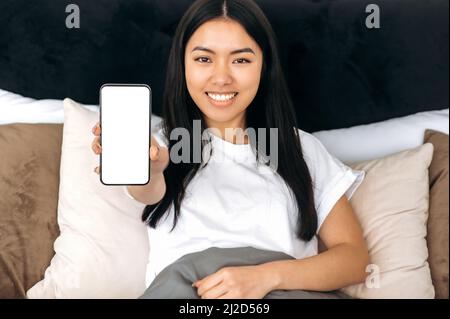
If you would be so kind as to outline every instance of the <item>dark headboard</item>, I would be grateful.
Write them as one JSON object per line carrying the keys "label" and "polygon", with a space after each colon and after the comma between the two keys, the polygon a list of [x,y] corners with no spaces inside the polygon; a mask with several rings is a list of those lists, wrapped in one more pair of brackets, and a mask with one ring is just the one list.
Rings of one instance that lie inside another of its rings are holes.
{"label": "dark headboard", "polygon": [[[282,61],[302,129],[310,131],[345,127],[373,122],[426,110],[448,108],[448,24],[449,0],[283,0],[256,0],[270,19],[280,41]],[[180,17],[192,1],[177,0],[0,0],[0,88],[34,98],[63,98],[67,96],[84,103],[98,103],[98,88],[104,82],[147,83],[153,88],[153,111],[160,115],[165,70],[173,32]],[[365,9],[369,3],[378,4],[381,13],[380,29],[368,29],[364,23],[368,14]],[[66,6],[71,3],[79,5],[81,22],[80,29],[66,29]]]}

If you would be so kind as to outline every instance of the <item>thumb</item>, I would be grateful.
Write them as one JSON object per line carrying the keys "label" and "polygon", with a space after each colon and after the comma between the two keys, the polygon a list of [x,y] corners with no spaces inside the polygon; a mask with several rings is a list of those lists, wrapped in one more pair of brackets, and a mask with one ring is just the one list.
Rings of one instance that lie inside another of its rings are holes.
{"label": "thumb", "polygon": [[153,161],[157,161],[159,159],[160,149],[159,145],[152,145],[150,149],[150,159]]}

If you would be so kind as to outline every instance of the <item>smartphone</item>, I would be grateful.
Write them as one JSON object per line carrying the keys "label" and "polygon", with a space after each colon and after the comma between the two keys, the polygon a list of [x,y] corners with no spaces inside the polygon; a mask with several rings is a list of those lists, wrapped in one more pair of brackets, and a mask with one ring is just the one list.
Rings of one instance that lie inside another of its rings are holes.
{"label": "smartphone", "polygon": [[146,185],[150,179],[150,161],[149,152],[151,144],[151,90],[149,86],[144,84],[103,84],[100,89],[100,122],[101,128],[100,141],[102,149],[100,156],[100,182],[105,185]]}

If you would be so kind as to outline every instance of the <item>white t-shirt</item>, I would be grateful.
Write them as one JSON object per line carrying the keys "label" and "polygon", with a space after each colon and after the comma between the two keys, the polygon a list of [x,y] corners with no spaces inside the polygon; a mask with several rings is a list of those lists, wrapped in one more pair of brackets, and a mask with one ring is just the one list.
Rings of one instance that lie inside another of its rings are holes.
{"label": "white t-shirt", "polygon": [[[176,226],[172,232],[174,210],[171,206],[169,214],[161,218],[156,229],[148,228],[150,247],[149,261],[147,266],[146,283],[148,287],[160,271],[184,255],[206,249],[213,246],[223,248],[251,246],[256,248],[283,252],[298,259],[316,255],[318,251],[317,236],[308,242],[299,240],[296,236],[297,209],[292,196],[283,179],[270,168],[257,162],[249,144],[232,144],[211,133],[213,153],[205,168],[199,170],[186,189],[186,195],[182,202],[179,218]],[[353,170],[328,153],[319,140],[309,133],[299,130],[303,154],[313,180],[315,206],[318,216],[318,230],[338,199],[345,194],[349,200],[364,178],[364,171]],[[166,142],[157,132],[155,137],[160,144]]]}

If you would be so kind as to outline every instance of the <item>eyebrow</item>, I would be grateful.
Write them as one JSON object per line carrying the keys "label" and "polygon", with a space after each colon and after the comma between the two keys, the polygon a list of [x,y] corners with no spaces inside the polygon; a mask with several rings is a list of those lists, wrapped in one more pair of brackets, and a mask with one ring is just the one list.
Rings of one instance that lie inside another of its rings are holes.
{"label": "eyebrow", "polygon": [[[254,51],[250,48],[247,47],[247,48],[238,49],[230,52],[232,53],[230,54],[247,53],[245,52],[251,53],[255,55]],[[195,51],[196,50],[204,51],[208,52],[212,54],[214,54],[216,53],[212,50],[208,48],[199,46],[196,46],[191,52]]]}

